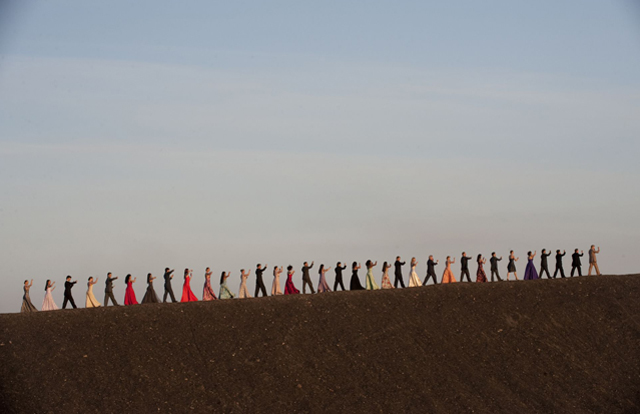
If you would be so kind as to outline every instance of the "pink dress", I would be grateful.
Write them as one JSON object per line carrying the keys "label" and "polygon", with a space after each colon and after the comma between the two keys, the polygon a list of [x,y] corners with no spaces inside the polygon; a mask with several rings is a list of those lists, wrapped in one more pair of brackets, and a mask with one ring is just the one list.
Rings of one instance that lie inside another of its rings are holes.
{"label": "pink dress", "polygon": [[203,301],[216,300],[217,298],[211,286],[209,277],[208,279],[206,277],[203,291],[203,295],[202,299]]}
{"label": "pink dress", "polygon": [[285,290],[284,294],[287,295],[294,294],[298,294],[300,293],[298,289],[294,286],[292,279],[292,274],[288,272],[287,279],[287,280],[285,284]]}
{"label": "pink dress", "polygon": [[185,281],[183,287],[183,291],[181,299],[181,302],[187,302],[196,301],[198,300],[194,293],[192,291],[190,287],[190,280],[191,278],[187,276],[186,278],[185,276]]}
{"label": "pink dress", "polygon": [[124,303],[126,305],[133,305],[138,304],[135,294],[135,292],[132,286],[132,282],[128,282],[127,285],[125,292],[125,296]]}

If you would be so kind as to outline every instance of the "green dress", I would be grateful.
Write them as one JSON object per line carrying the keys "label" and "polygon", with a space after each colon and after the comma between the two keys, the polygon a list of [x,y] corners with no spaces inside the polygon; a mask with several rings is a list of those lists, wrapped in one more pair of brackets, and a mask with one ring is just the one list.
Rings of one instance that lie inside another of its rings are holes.
{"label": "green dress", "polygon": [[226,284],[226,280],[221,283],[220,287],[219,298],[222,299],[233,299],[235,296],[229,289]]}

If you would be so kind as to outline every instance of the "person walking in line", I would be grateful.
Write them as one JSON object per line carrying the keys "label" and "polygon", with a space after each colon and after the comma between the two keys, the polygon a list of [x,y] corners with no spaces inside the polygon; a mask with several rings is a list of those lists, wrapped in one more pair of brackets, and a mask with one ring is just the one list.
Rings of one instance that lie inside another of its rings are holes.
{"label": "person walking in line", "polygon": [[167,303],[167,296],[169,296],[170,297],[172,302],[175,303],[176,301],[173,290],[172,291],[171,281],[173,277],[173,273],[174,271],[172,268],[171,270],[167,267],[165,270],[163,277],[164,279],[164,288],[163,303]]}
{"label": "person walking in line", "polygon": [[548,262],[547,258],[552,254],[550,252],[546,254],[546,249],[542,249],[541,254],[540,270],[540,274],[539,275],[541,280],[545,272],[546,272],[548,280],[552,278],[548,269]]}
{"label": "person walking in line", "polygon": [[192,270],[186,268],[184,272],[184,276],[183,291],[181,299],[181,302],[190,302],[199,301],[195,295],[190,287],[190,281],[192,277]]}
{"label": "person walking in line", "polygon": [[202,300],[205,301],[217,300],[217,298],[213,289],[211,285],[211,280],[212,272],[208,266],[205,270],[205,280],[203,288],[203,293]]}
{"label": "person walking in line", "polygon": [[386,260],[383,264],[382,269],[383,276],[382,277],[381,284],[381,288],[384,289],[393,289],[394,287],[391,282],[390,279],[388,272],[391,266]]}
{"label": "person walking in line", "polygon": [[225,272],[223,271],[221,275],[220,282],[220,287],[219,298],[222,299],[233,299],[235,296],[230,290],[227,285],[227,280],[230,275],[230,272]]}
{"label": "person walking in line", "polygon": [[287,266],[288,273],[287,271],[287,280],[285,284],[285,289],[284,294],[286,295],[299,294],[300,292],[295,286],[293,282],[292,278],[295,272],[292,265]]}
{"label": "person walking in line", "polygon": [[511,249],[510,253],[508,266],[507,281],[509,281],[510,274],[513,273],[516,281],[517,280],[518,280],[515,261],[516,263],[519,259],[519,256],[517,259],[514,255],[513,249],[512,251]]}
{"label": "person walking in line", "polygon": [[347,266],[343,266],[341,262],[337,262],[335,269],[335,272],[334,291],[337,291],[339,286],[344,292],[346,290],[343,283],[343,276],[342,271],[347,268],[345,267]]}
{"label": "person walking in line", "polygon": [[267,297],[267,294],[263,279],[263,272],[268,268],[268,264],[266,264],[263,268],[260,263],[259,265],[258,263],[255,273],[256,273],[256,280],[254,297],[258,298],[261,291],[263,297]]}
{"label": "person walking in line", "polygon": [[578,275],[578,276],[582,276],[581,269],[581,259],[580,259],[584,254],[582,250],[581,253],[578,253],[578,249],[576,248],[574,253],[572,255],[572,269],[570,274],[572,278],[574,275],[574,273],[577,269]]}
{"label": "person walking in line", "polygon": [[125,282],[126,286],[124,304],[127,305],[134,305],[138,304],[136,297],[135,292],[133,288],[133,283],[135,283],[136,279],[136,278],[131,279],[132,275],[131,274],[127,274],[125,278]]}
{"label": "person walking in line", "polygon": [[416,267],[418,263],[415,257],[414,256],[411,260],[410,267],[411,265],[410,277],[408,285],[408,287],[420,287],[422,284],[416,272]]}
{"label": "person walking in line", "polygon": [[498,281],[502,281],[502,280],[499,275],[498,264],[498,262],[502,260],[502,256],[499,258],[497,257],[495,252],[492,252],[490,260],[491,269],[491,282],[494,282],[494,274],[498,280]]}
{"label": "person walking in line", "polygon": [[601,274],[598,267],[596,255],[600,253],[600,247],[596,248],[595,250],[595,245],[591,245],[591,247],[588,253],[589,255],[589,266],[588,275],[590,276],[593,268],[595,268],[596,274],[597,275],[601,275]]}
{"label": "person walking in line", "polygon": [[66,308],[67,303],[70,303],[73,308],[74,309],[78,308],[77,307],[72,296],[71,290],[73,287],[77,282],[78,281],[71,281],[72,277],[70,275],[66,277],[64,294],[64,298],[63,302],[62,309]]}
{"label": "person walking in line", "polygon": [[400,256],[397,256],[394,265],[395,269],[394,274],[395,278],[394,283],[394,287],[398,289],[398,284],[400,284],[402,288],[406,288],[403,280],[402,271],[402,266],[405,265],[405,262],[401,262],[401,260]]}
{"label": "person walking in line", "polygon": [[367,268],[366,281],[366,290],[379,290],[379,287],[375,281],[375,280],[372,269],[374,267],[377,265],[377,261],[375,262],[370,261],[372,260],[367,260],[366,264],[365,264]]}
{"label": "person walking in line", "polygon": [[455,283],[457,282],[451,269],[451,265],[455,263],[455,258],[451,260],[450,256],[447,256],[446,261],[446,267],[444,271],[442,280],[441,284],[450,283]]}
{"label": "person walking in line", "polygon": [[159,303],[159,301],[157,295],[153,286],[153,282],[156,278],[150,273],[148,273],[147,278],[147,289],[143,298],[141,302],[142,304],[153,303]]}
{"label": "person walking in line", "polygon": [[283,267],[274,266],[273,273],[274,278],[271,293],[272,296],[280,295],[284,294],[283,293],[280,286],[280,275],[283,271]]}
{"label": "person walking in line", "polygon": [[462,252],[462,256],[460,261],[461,267],[461,274],[460,278],[461,278],[460,282],[463,282],[466,275],[466,277],[468,282],[471,282],[470,275],[468,267],[468,263],[470,259],[471,258],[467,257],[466,252]]}
{"label": "person walking in line", "polygon": [[87,289],[85,307],[86,308],[96,307],[100,307],[101,305],[97,300],[94,295],[93,292],[93,285],[95,285],[98,281],[97,277],[94,282],[93,276],[88,278]]}
{"label": "person walking in line", "polygon": [[330,267],[325,268],[323,263],[321,264],[319,268],[319,278],[318,289],[318,293],[331,292],[331,290],[326,280],[326,276],[325,275],[328,270],[330,270]]}
{"label": "person walking in line", "polygon": [[36,312],[37,308],[33,305],[30,299],[29,292],[29,291],[33,284],[33,280],[32,278],[30,284],[28,280],[26,280],[25,279],[23,289],[24,291],[23,300],[21,308],[21,313],[25,313]]}
{"label": "person walking in line", "polygon": [[241,269],[241,282],[239,290],[238,297],[239,299],[246,298],[251,298],[251,296],[248,290],[247,285],[246,283],[251,271],[250,270],[245,273],[245,269]]}
{"label": "person walking in line", "polygon": [[365,290],[365,289],[361,284],[360,279],[359,281],[358,271],[361,267],[360,264],[354,261],[352,264],[352,275],[350,283],[350,289],[351,291],[358,290]]}
{"label": "person walking in line", "polygon": [[486,259],[482,257],[482,254],[478,254],[477,259],[478,268],[476,274],[477,277],[476,282],[479,283],[486,283],[487,279],[486,274],[483,267],[486,263]]}
{"label": "person walking in line", "polygon": [[308,265],[308,262],[304,262],[302,269],[303,294],[306,294],[306,286],[308,285],[312,294],[316,294],[309,274],[309,270],[314,267],[314,262],[312,261],[311,265]]}
{"label": "person walking in line", "polygon": [[113,294],[113,282],[119,278],[117,277],[112,277],[112,273],[108,271],[107,276],[105,283],[105,290],[104,307],[108,306],[108,301],[111,300],[113,305],[115,306],[119,306]]}
{"label": "person walking in line", "polygon": [[565,278],[565,275],[563,267],[563,258],[566,254],[566,250],[561,254],[559,249],[557,250],[556,251],[556,257],[555,255],[556,261],[556,266],[553,277],[555,279],[558,273],[559,271],[560,273],[562,278]]}
{"label": "person walking in line", "polygon": [[45,289],[45,295],[41,309],[43,311],[59,310],[52,297],[52,292],[55,288],[55,282],[50,282],[52,281],[47,279]]}
{"label": "person walking in line", "polygon": [[432,255],[430,255],[427,264],[427,270],[426,277],[422,285],[425,286],[430,279],[433,279],[433,285],[437,284],[437,278],[435,270],[435,266],[440,262],[438,260],[434,261]]}
{"label": "person walking in line", "polygon": [[524,275],[523,280],[535,280],[539,278],[538,274],[533,261],[537,253],[538,252],[533,251],[533,254],[530,250],[527,254],[528,260],[525,270],[525,274]]}

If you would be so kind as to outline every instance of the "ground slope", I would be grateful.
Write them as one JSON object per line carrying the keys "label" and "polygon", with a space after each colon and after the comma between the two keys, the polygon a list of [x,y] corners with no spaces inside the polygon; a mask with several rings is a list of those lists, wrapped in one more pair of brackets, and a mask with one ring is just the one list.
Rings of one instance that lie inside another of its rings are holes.
{"label": "ground slope", "polygon": [[640,413],[640,276],[605,276],[554,280],[478,284],[469,283],[387,291],[338,293],[256,299],[42,312],[31,315],[0,315],[0,413],[238,412],[421,413]]}

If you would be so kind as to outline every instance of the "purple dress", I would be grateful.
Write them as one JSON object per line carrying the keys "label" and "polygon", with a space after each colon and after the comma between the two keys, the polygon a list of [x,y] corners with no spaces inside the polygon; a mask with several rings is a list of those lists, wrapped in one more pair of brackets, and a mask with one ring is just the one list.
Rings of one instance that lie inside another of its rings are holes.
{"label": "purple dress", "polygon": [[534,280],[539,278],[537,271],[533,262],[533,259],[528,259],[528,262],[526,267],[524,276],[524,280]]}

